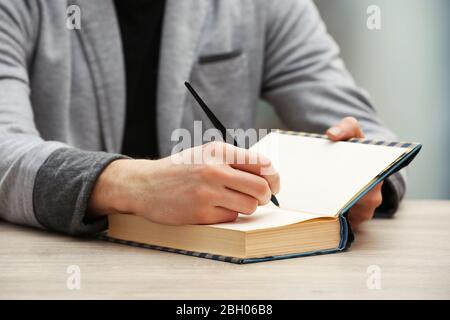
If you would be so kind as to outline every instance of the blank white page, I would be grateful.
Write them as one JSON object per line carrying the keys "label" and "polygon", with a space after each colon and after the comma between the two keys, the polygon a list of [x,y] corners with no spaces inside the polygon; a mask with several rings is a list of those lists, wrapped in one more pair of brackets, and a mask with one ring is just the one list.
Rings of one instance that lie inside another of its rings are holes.
{"label": "blank white page", "polygon": [[251,215],[240,214],[237,220],[233,222],[216,224],[210,226],[218,228],[245,231],[252,231],[256,230],[280,227],[294,224],[317,218],[317,216],[310,214],[285,210],[278,208],[270,203],[267,205],[258,207],[256,211]]}
{"label": "blank white page", "polygon": [[323,216],[334,216],[356,195],[377,176],[408,150],[404,148],[345,142],[332,142],[326,139],[307,137],[278,133],[270,133],[251,148],[270,158],[273,164],[280,174],[281,189],[277,197],[281,208],[287,210],[296,210]]}

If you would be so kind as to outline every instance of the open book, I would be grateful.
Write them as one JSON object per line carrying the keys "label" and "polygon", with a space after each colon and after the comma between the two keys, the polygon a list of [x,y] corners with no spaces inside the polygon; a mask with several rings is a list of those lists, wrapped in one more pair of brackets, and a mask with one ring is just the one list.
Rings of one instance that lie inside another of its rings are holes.
{"label": "open book", "polygon": [[236,263],[247,263],[315,254],[337,252],[345,249],[349,241],[349,229],[345,212],[366,193],[379,182],[408,164],[420,150],[421,144],[389,142],[354,139],[344,142],[332,142],[322,135],[280,131],[273,131],[251,148],[269,157],[280,175],[281,189],[277,197],[280,204],[280,209],[272,204],[261,206],[250,216],[240,215],[236,222],[211,225],[170,226],[157,224],[136,216],[128,215],[113,215],[109,217],[109,227],[107,239],[118,242]]}

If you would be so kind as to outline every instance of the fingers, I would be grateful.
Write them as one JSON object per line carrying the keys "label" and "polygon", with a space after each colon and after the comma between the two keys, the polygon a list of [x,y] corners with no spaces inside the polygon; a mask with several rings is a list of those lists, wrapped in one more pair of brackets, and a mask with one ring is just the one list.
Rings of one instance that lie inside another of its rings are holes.
{"label": "fingers", "polygon": [[232,222],[236,220],[238,216],[238,212],[230,210],[225,208],[219,207],[215,207],[207,212],[199,214],[195,222],[193,223],[198,224],[214,224],[219,223]]}
{"label": "fingers", "polygon": [[280,178],[278,173],[271,163],[270,159],[256,152],[239,148],[232,147],[238,150],[235,150],[237,155],[236,159],[237,160],[229,164],[232,168],[256,175],[266,180],[270,189],[272,194],[277,194],[280,189]]}
{"label": "fingers", "polygon": [[267,204],[270,200],[272,193],[272,191],[267,180],[259,176],[243,171],[234,169],[230,167],[225,167],[228,174],[224,176],[223,180],[223,184],[226,188],[237,191],[244,194],[248,195],[258,200],[258,204],[263,205]]}
{"label": "fingers", "polygon": [[221,195],[214,204],[219,207],[222,207],[229,210],[234,211],[245,214],[252,214],[257,208],[258,204],[258,200],[250,196],[237,191],[231,190],[225,188],[221,194]]}
{"label": "fingers", "polygon": [[229,165],[233,168],[239,170],[258,176],[266,180],[268,184],[272,194],[278,193],[280,188],[280,182],[279,175],[268,158],[256,152],[233,146],[229,144],[217,142],[205,144],[205,152],[210,159],[215,159],[215,161],[222,161]]}
{"label": "fingers", "polygon": [[337,141],[346,140],[352,138],[363,138],[364,135],[360,126],[357,120],[353,117],[346,117],[338,123],[332,127],[328,129],[326,133],[329,138],[333,141]]}
{"label": "fingers", "polygon": [[359,200],[357,204],[361,207],[374,210],[382,204],[382,193],[381,191],[383,182],[380,182],[375,186],[365,195]]}
{"label": "fingers", "polygon": [[372,219],[375,212],[376,208],[380,206],[382,202],[382,195],[381,190],[383,182],[378,184],[357,202],[350,210],[349,215],[349,219],[351,224],[354,229],[358,228],[361,223],[368,220]]}
{"label": "fingers", "polygon": [[[232,164],[230,165],[232,168],[256,175],[264,179],[267,183],[271,191],[271,194],[277,194],[280,189],[280,178],[279,174],[272,165],[270,161],[266,158],[259,163],[253,164]],[[259,157],[262,158],[262,156]]]}
{"label": "fingers", "polygon": [[212,201],[214,205],[205,207],[205,209],[198,212],[194,224],[211,224],[236,221],[239,213],[250,214],[254,212],[258,205],[258,201],[254,198],[236,191],[224,188],[223,192]]}
{"label": "fingers", "polygon": [[356,205],[351,208],[351,209],[349,213],[349,219],[351,224],[354,229],[358,228],[360,224],[373,218],[374,212],[375,212],[375,208],[365,207],[360,205]]}

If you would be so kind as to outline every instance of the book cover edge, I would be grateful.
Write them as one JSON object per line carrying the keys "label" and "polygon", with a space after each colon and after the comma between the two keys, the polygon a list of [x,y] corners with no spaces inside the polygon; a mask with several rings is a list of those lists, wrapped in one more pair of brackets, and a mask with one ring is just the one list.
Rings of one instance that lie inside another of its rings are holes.
{"label": "book cover edge", "polygon": [[202,258],[237,264],[245,264],[270,261],[309,256],[336,253],[345,250],[348,246],[349,227],[346,217],[340,215],[339,219],[340,223],[340,241],[337,248],[324,250],[299,253],[274,256],[269,256],[258,258],[241,258],[208,253],[184,250],[141,243],[133,241],[118,239],[108,236],[106,231],[98,236],[99,239],[114,243],[149,249],[180,254]]}

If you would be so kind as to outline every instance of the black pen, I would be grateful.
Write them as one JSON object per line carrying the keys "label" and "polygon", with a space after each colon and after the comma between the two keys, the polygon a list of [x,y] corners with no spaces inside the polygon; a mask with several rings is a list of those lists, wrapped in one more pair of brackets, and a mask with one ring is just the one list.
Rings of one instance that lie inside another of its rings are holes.
{"label": "black pen", "polygon": [[[227,132],[226,129],[213,113],[202,99],[193,88],[187,81],[185,81],[185,85],[194,98],[196,100],[208,117],[213,124],[215,128],[219,130],[221,132],[222,138],[226,141]],[[271,197],[271,201],[278,207],[279,207],[279,203],[276,197],[272,193]],[[233,140],[234,146],[239,147],[238,143],[237,142],[234,138],[232,138]]]}

